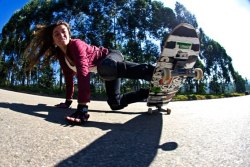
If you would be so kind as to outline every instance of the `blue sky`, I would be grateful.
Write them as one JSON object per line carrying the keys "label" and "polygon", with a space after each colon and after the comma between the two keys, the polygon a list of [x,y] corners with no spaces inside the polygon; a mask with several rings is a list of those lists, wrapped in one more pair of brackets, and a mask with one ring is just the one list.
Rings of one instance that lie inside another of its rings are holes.
{"label": "blue sky", "polygon": [[[250,79],[250,70],[248,69],[250,60],[250,53],[248,50],[250,42],[249,43],[250,35],[250,0],[177,0],[182,4],[192,13],[196,16],[199,25],[205,32],[208,36],[218,42],[226,49],[227,53],[232,59],[235,70],[239,72],[242,77]],[[30,0],[0,0],[0,31],[2,31],[3,26],[7,23],[13,13],[17,10],[22,8]],[[176,0],[161,0],[164,4],[166,6],[173,8]]]}
{"label": "blue sky", "polygon": [[2,31],[3,26],[6,24],[11,17],[13,13],[17,10],[22,8],[25,4],[29,2],[29,0],[0,0],[0,31]]}

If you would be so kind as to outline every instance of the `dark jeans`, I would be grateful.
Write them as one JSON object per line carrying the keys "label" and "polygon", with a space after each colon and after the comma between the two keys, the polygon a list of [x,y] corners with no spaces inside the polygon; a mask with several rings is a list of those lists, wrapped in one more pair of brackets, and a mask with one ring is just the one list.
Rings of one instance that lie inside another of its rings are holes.
{"label": "dark jeans", "polygon": [[[141,79],[149,81],[151,80],[153,73],[155,67],[151,65],[147,64],[141,64],[125,61],[121,60],[123,59],[118,59],[114,61],[114,57],[111,57],[107,56],[104,60],[107,66],[103,68],[104,70],[108,68],[110,68],[108,73],[115,77],[110,80],[109,76],[107,81],[103,75],[103,78],[105,80],[106,94],[107,92],[108,101],[107,101],[110,106],[112,110],[118,110],[123,108],[127,106],[128,104],[140,101],[145,99],[148,97],[149,91],[148,89],[141,89],[137,91],[123,94],[122,95],[120,90],[121,86],[121,78],[134,79]],[[102,66],[102,62],[101,65],[99,66]],[[101,73],[103,72],[98,72]]]}

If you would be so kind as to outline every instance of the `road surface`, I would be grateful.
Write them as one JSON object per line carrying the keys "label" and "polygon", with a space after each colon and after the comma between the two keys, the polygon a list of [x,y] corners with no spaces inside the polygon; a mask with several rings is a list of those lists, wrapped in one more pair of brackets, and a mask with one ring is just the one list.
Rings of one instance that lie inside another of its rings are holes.
{"label": "road surface", "polygon": [[210,167],[226,167],[230,166],[235,167],[250,167],[250,96],[223,99],[179,102],[172,102],[167,106],[173,110],[170,116],[164,113],[151,115],[146,114],[147,109],[146,104],[142,102],[133,104],[123,110],[115,112],[111,111],[106,103],[102,101],[92,101],[89,106],[91,116],[88,123],[83,126],[71,126],[66,123],[63,118],[67,115],[73,112],[76,107],[76,100],[73,104],[72,109],[58,109],[52,106],[65,100],[63,99],[39,96],[8,91],[0,89],[0,167],[48,167],[52,166],[67,167],[87,166],[106,167],[176,167],[199,167],[203,166]]}

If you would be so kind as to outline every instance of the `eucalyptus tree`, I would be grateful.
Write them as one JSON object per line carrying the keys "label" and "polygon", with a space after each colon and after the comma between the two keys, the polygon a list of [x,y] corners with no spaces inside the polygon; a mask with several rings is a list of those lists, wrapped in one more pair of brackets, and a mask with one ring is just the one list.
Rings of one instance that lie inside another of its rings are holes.
{"label": "eucalyptus tree", "polygon": [[182,23],[188,23],[192,25],[193,27],[198,28],[198,25],[195,15],[194,15],[187,10],[186,7],[181,4],[182,3],[176,2],[175,6],[176,18],[176,25]]}
{"label": "eucalyptus tree", "polygon": [[25,78],[25,73],[24,69],[26,61],[22,54],[30,39],[32,35],[32,28],[37,24],[41,22],[41,20],[47,20],[51,14],[52,9],[50,9],[50,5],[47,1],[43,3],[37,0],[33,0],[26,4],[22,9],[15,12],[12,16],[7,24],[3,27],[1,44],[3,48],[3,52],[5,56],[5,61],[11,61],[8,64],[10,65],[9,70],[9,74],[13,75],[12,79],[17,80],[21,80],[22,84],[24,84]]}
{"label": "eucalyptus tree", "polygon": [[245,92],[246,91],[246,87],[247,81],[237,72],[235,72],[235,76],[234,80],[235,86],[235,91],[241,93]]}
{"label": "eucalyptus tree", "polygon": [[[232,58],[227,54],[225,49],[217,42],[211,39],[206,35],[202,29],[200,29],[200,33],[201,47],[201,56],[200,56],[202,61],[205,65],[205,69],[204,70],[208,79],[213,85],[209,88],[214,89],[215,87],[216,91],[213,92],[219,92],[224,93],[228,89],[232,82],[236,87],[237,83],[236,80],[240,80],[243,78],[239,75],[237,75],[237,73],[234,68],[232,62]],[[214,85],[221,85],[219,86],[221,91],[217,91],[217,89]],[[213,83],[218,82],[218,84]]]}
{"label": "eucalyptus tree", "polygon": [[[64,20],[70,23],[73,37],[83,39],[88,43],[93,45],[102,46],[113,49],[120,49],[124,54],[126,60],[130,60],[142,63],[155,63],[161,50],[161,48],[167,36],[176,25],[182,22],[186,22],[192,24],[195,28],[199,28],[195,16],[188,11],[183,5],[177,2],[174,10],[164,6],[162,2],[147,0],[83,0],[68,1],[62,0],[43,1],[39,0],[31,0],[21,9],[15,12],[9,21],[4,27],[0,39],[0,77],[1,83],[10,82],[13,84],[24,84],[25,80],[29,84],[36,84],[47,85],[43,83],[46,81],[48,85],[52,84],[48,81],[54,81],[54,75],[58,72],[52,70],[54,59],[51,59],[49,69],[43,67],[46,60],[42,59],[29,74],[27,79],[24,69],[28,63],[22,53],[32,38],[32,34],[35,29],[37,24],[50,24],[58,20]],[[205,80],[227,84],[233,79],[236,85],[240,85],[241,76],[235,72],[232,64],[232,60],[227,54],[225,50],[220,44],[206,36],[202,29],[198,29],[201,41],[201,52],[199,56],[199,60],[196,65],[204,70],[205,76],[202,81],[187,80],[186,86],[186,90],[190,92],[195,88],[197,92],[205,92]],[[93,83],[99,82],[99,78],[95,75],[92,79]],[[60,72],[60,85],[62,85],[62,75]],[[38,80],[41,76],[49,80]]]}

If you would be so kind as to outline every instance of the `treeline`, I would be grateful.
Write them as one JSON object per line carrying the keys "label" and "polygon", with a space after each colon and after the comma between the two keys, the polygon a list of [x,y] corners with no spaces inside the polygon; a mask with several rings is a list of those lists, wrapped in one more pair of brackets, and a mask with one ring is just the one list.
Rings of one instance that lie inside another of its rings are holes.
{"label": "treeline", "polygon": [[[37,24],[50,24],[59,20],[63,20],[69,22],[72,28],[73,38],[80,38],[90,44],[115,49],[121,50],[127,60],[142,63],[155,63],[160,53],[163,42],[174,27],[180,23],[184,22],[192,24],[197,30],[199,34],[201,43],[201,51],[196,66],[203,69],[205,77],[200,82],[189,78],[185,84],[182,91],[185,93],[224,93],[231,90],[238,92],[245,92],[245,81],[239,73],[234,68],[232,64],[232,60],[223,47],[217,42],[207,36],[203,30],[199,27],[195,16],[188,11],[182,4],[176,3],[174,10],[164,6],[162,2],[147,0],[77,0],[73,1],[59,0],[44,1],[38,0],[32,0],[20,10],[14,13],[10,20],[3,28],[0,38],[0,85],[5,86],[31,86],[39,88],[55,89],[56,88],[62,89],[64,85],[63,79],[59,65],[53,58],[49,63],[42,60],[35,67],[32,71],[28,72],[24,71],[27,61],[23,54],[24,50],[32,38],[33,32]],[[141,81],[134,81],[124,79],[122,84],[124,91],[140,87],[147,86],[148,83]],[[91,81],[92,87],[94,92],[100,92],[105,91],[102,82],[98,76],[93,73]]]}

